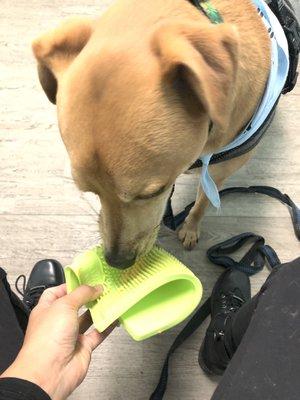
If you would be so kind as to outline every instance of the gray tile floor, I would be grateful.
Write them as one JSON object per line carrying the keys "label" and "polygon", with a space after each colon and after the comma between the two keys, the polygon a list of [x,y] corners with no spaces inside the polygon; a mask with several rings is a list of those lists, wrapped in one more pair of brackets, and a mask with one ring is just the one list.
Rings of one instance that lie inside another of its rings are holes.
{"label": "gray tile floor", "polygon": [[[74,0],[33,0],[29,3],[24,0],[5,0],[1,2],[0,47],[1,72],[0,77],[0,159],[1,164],[0,187],[0,264],[7,268],[12,283],[19,273],[28,273],[35,262],[42,257],[54,257],[66,265],[77,252],[97,242],[98,238],[96,211],[100,207],[94,198],[80,194],[68,176],[66,154],[57,129],[55,109],[46,99],[38,83],[34,62],[30,48],[31,40],[41,32],[55,25],[64,17],[77,14],[96,16],[111,2],[87,0],[83,4]],[[161,243],[192,268],[202,281],[207,297],[221,269],[210,264],[205,257],[205,252],[208,247],[232,235],[246,231],[253,231],[265,236],[268,243],[276,248],[281,259],[286,261],[299,255],[299,243],[295,240],[287,208],[277,202],[260,196],[246,197],[231,196],[224,200],[220,216],[211,208],[204,219],[201,240],[194,252],[184,252],[175,235],[163,228],[160,238]],[[143,400],[148,398],[156,382],[165,352],[181,326],[159,336],[141,343],[135,343],[120,329],[116,330],[107,342],[95,353],[88,377],[79,389],[70,397],[74,400]],[[299,84],[293,93],[282,98],[274,122],[257,150],[255,157],[229,181],[226,185],[272,185],[291,195],[296,201],[300,200],[299,176],[300,172],[300,88]],[[169,390],[166,399],[209,400],[217,381],[206,378],[197,366],[197,353],[204,331],[204,327],[181,348],[173,359]],[[194,199],[198,177],[196,173],[179,177],[175,207],[179,209]],[[258,290],[267,275],[266,270],[252,279],[254,293]]]}

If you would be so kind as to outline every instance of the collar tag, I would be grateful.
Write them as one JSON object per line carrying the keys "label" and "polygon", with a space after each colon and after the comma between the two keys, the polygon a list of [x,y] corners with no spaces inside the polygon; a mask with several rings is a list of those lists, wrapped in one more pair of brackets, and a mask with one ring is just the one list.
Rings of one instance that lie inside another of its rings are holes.
{"label": "collar tag", "polygon": [[224,22],[222,17],[218,10],[213,6],[209,0],[193,0],[193,2],[197,8],[199,8],[208,18],[211,22],[215,24],[219,24]]}

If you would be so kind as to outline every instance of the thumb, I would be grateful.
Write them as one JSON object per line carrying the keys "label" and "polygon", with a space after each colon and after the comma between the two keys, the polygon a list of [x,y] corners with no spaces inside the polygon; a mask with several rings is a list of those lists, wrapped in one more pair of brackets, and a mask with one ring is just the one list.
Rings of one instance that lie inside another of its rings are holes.
{"label": "thumb", "polygon": [[63,301],[73,308],[73,309],[78,310],[85,304],[89,302],[97,299],[103,292],[103,287],[98,285],[94,287],[86,285],[82,285],[77,288],[72,292],[64,297]]}

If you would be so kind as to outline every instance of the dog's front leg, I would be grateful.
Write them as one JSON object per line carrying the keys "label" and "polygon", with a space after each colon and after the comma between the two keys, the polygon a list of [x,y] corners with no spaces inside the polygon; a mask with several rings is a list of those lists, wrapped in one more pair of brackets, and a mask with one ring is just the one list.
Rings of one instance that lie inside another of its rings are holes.
{"label": "dog's front leg", "polygon": [[[200,233],[201,220],[209,203],[208,199],[204,193],[200,184],[198,188],[197,197],[195,203],[193,207],[190,211],[183,224],[178,231],[178,238],[182,241],[184,248],[188,250],[192,250],[198,241]],[[218,188],[222,186],[224,179],[215,182]]]}
{"label": "dog's front leg", "polygon": [[[209,202],[200,185],[198,188],[197,198],[194,207],[190,211],[178,233],[178,238],[182,241],[184,248],[189,250],[193,249],[198,241],[200,233],[200,228],[201,220],[209,203]],[[210,171],[211,175],[215,182],[219,190],[220,190],[226,179],[245,164],[253,155],[253,150],[242,156],[217,164],[211,166]]]}

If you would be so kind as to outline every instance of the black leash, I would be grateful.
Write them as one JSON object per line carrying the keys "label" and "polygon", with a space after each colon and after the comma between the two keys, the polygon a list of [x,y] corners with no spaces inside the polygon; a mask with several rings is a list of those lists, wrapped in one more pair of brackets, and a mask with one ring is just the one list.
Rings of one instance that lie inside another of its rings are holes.
{"label": "black leash", "polygon": [[291,199],[287,194],[284,194],[277,189],[270,186],[251,186],[247,188],[245,187],[233,187],[222,190],[219,192],[221,197],[228,194],[237,193],[242,193],[251,194],[249,193],[263,194],[280,201],[288,206],[290,211],[292,222],[294,229],[295,235],[300,242],[300,209]]}
{"label": "black leash", "polygon": [[[251,276],[261,271],[265,265],[267,260],[270,267],[272,268],[281,263],[274,249],[268,245],[265,244],[265,239],[261,236],[250,232],[246,232],[233,237],[209,248],[207,252],[207,256],[211,262],[217,265],[238,270],[250,276]],[[240,261],[236,261],[230,257],[228,255],[243,247],[248,242],[253,242],[253,244]]]}
{"label": "black leash", "polygon": [[[274,249],[265,243],[265,239],[261,236],[250,232],[246,232],[235,236],[211,247],[207,252],[207,256],[212,263],[227,268],[233,268],[243,272],[250,276],[262,270],[264,266],[268,263],[269,267],[273,268],[280,264],[280,260]],[[186,340],[198,329],[210,314],[210,298],[208,298],[196,311],[175,339],[168,352],[162,368],[158,383],[149,400],[162,400],[167,388],[170,358],[178,348]],[[296,236],[300,241],[300,210],[287,194],[282,194],[279,190],[266,186],[252,186],[247,188],[241,187],[234,187],[222,190],[220,193],[221,196],[234,193],[257,193],[264,194],[279,200],[290,207],[292,220]],[[194,203],[190,205],[182,212],[176,216],[173,215],[171,201],[172,191],[168,204],[164,221],[169,223],[168,228],[175,229],[179,225],[179,221],[183,221]],[[238,262],[228,255],[240,249],[251,241],[252,243],[251,247]]]}
{"label": "black leash", "polygon": [[[292,221],[296,237],[297,237],[300,242],[300,209],[291,199],[287,194],[284,194],[277,189],[270,186],[252,186],[248,187],[231,187],[220,191],[219,193],[220,197],[230,194],[238,193],[255,194],[263,194],[278,200],[285,204],[289,207]],[[168,201],[163,221],[166,226],[172,230],[176,230],[178,226],[182,224],[192,207],[194,206],[195,202],[191,203],[181,212],[174,217],[171,200],[174,190],[173,190]]]}
{"label": "black leash", "polygon": [[205,301],[205,303],[200,306],[193,316],[178,335],[171,346],[167,354],[161,373],[159,381],[156,388],[152,394],[149,400],[162,400],[167,388],[169,367],[169,362],[170,358],[177,348],[181,346],[181,344],[193,334],[210,314],[210,298]]}

